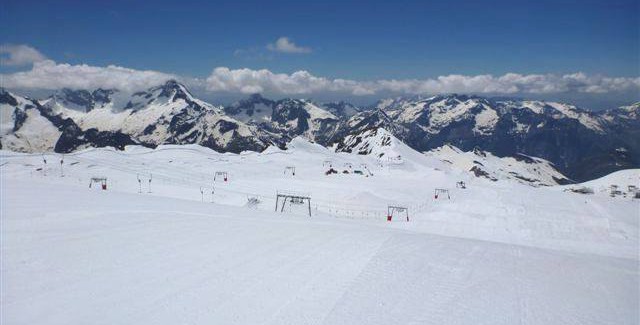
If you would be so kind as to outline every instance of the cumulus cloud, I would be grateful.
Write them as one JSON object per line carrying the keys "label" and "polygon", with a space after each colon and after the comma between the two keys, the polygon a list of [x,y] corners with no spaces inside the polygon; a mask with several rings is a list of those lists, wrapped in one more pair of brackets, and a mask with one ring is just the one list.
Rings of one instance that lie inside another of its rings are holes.
{"label": "cumulus cloud", "polygon": [[[611,77],[578,73],[560,75],[554,74],[526,74],[509,73],[499,76],[489,74],[472,76],[455,74],[423,79],[390,79],[363,81],[322,77],[303,70],[290,73],[275,73],[269,70],[237,69],[218,67],[204,80],[175,75],[151,70],[139,70],[113,65],[102,67],[83,64],[75,65],[54,62],[48,59],[38,51],[26,45],[3,45],[0,54],[4,54],[1,64],[12,65],[34,64],[30,70],[0,75],[0,86],[12,89],[38,89],[53,90],[65,87],[77,89],[113,88],[125,91],[135,91],[158,85],[170,79],[178,79],[192,87],[218,93],[233,93],[237,94],[266,93],[278,95],[295,95],[330,94],[359,96],[396,94],[401,95],[452,93],[505,94],[523,95],[530,94],[607,94],[636,93],[640,92],[640,77]],[[273,48],[301,49],[285,38],[280,38]]]}
{"label": "cumulus cloud", "polygon": [[25,45],[2,44],[0,47],[0,65],[9,66],[22,66],[45,60],[47,59],[44,55],[34,48],[29,46]]}
{"label": "cumulus cloud", "polygon": [[254,70],[245,68],[233,70],[225,67],[219,67],[214,69],[212,73],[206,80],[208,90],[222,92],[256,93],[263,92],[290,94],[307,94],[331,89],[331,81],[325,78],[316,77],[305,71],[298,71],[289,75],[287,74],[277,74],[265,69],[259,70]]}
{"label": "cumulus cloud", "polygon": [[315,76],[306,71],[298,71],[290,74],[274,73],[268,70],[232,69],[218,66],[206,80],[206,89],[216,92],[226,92],[247,93],[265,92],[289,95],[336,92],[359,96],[380,93],[418,94],[459,93],[498,94],[547,94],[572,92],[585,93],[608,93],[640,90],[640,78],[594,76],[578,73],[561,75],[547,74],[531,74],[527,75],[510,73],[501,76],[485,75],[468,76],[464,75],[449,75],[426,79],[419,79],[360,81],[341,79],[332,79]]}
{"label": "cumulus cloud", "polygon": [[64,87],[76,89],[114,88],[125,91],[133,91],[143,89],[160,84],[177,76],[160,72],[147,70],[137,70],[111,65],[104,67],[89,66],[84,64],[78,65],[60,64],[51,60],[35,61],[31,70],[7,74],[0,74],[1,86],[8,88],[43,89],[59,89]]}
{"label": "cumulus cloud", "polygon": [[299,53],[297,54],[311,53],[312,49],[308,47],[303,47],[297,45],[287,37],[279,37],[275,43],[271,43],[267,45],[267,48],[272,51],[286,53]]}

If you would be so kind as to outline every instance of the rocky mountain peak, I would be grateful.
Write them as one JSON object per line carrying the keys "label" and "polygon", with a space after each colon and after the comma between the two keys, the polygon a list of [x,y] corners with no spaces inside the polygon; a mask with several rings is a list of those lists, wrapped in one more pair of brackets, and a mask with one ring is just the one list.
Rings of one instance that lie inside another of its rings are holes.
{"label": "rocky mountain peak", "polygon": [[176,80],[173,79],[166,81],[164,85],[158,87],[161,91],[159,94],[160,97],[168,97],[171,101],[175,101],[179,99],[187,100],[193,100],[193,96],[187,88],[182,84]]}
{"label": "rocky mountain peak", "polygon": [[0,89],[0,104],[5,104],[13,106],[17,106],[18,102],[14,96],[3,88],[1,86]]}
{"label": "rocky mountain peak", "polygon": [[361,111],[361,109],[350,103],[343,101],[338,101],[334,102],[329,102],[322,105],[326,110],[339,117],[346,118],[350,117],[356,114]]}
{"label": "rocky mountain peak", "polygon": [[55,100],[71,106],[75,106],[77,108],[82,108],[86,111],[90,111],[94,107],[94,102],[92,94],[88,91],[83,89],[75,90],[67,88],[64,88],[54,95]]}
{"label": "rocky mountain peak", "polygon": [[91,93],[91,94],[93,98],[94,102],[101,103],[108,103],[112,101],[112,96],[119,90],[113,89],[105,89],[99,88],[95,90]]}

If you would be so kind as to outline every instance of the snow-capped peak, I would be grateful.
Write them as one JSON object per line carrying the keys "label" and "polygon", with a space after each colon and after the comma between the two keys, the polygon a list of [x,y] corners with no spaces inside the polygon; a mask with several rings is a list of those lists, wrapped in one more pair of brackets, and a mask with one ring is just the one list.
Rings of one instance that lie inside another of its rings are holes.
{"label": "snow-capped peak", "polygon": [[423,164],[424,158],[421,154],[408,146],[397,138],[391,133],[383,128],[379,127],[365,130],[356,134],[348,135],[335,145],[335,152],[342,152],[373,156],[384,164],[403,164],[406,162],[414,162],[419,164]]}
{"label": "snow-capped peak", "polygon": [[575,120],[587,128],[601,133],[603,130],[602,120],[594,113],[581,109],[573,105],[555,102],[525,100],[521,101],[509,100],[511,101],[501,101],[497,103],[499,105],[507,110],[507,112],[516,111],[525,109],[537,115],[544,116],[548,116],[554,119],[570,119]]}
{"label": "snow-capped peak", "polygon": [[176,101],[177,99],[192,100],[194,99],[193,95],[190,92],[185,86],[177,81],[172,79],[167,81],[164,85],[155,88],[161,90],[159,96],[166,97],[170,98],[171,101]]}
{"label": "snow-capped peak", "polygon": [[361,109],[350,103],[343,101],[338,101],[336,102],[330,102],[322,104],[323,109],[327,110],[336,116],[344,118],[348,118],[356,114],[361,111]]}
{"label": "snow-capped peak", "polygon": [[474,125],[472,128],[474,133],[485,134],[490,134],[500,117],[488,100],[480,97],[474,96],[452,94],[450,95],[439,95],[426,98],[420,97],[414,97],[407,99],[396,99],[383,101],[379,102],[377,107],[393,118],[395,121],[405,125],[415,123],[424,131],[432,134],[437,133],[453,123],[465,120],[475,120]]}
{"label": "snow-capped peak", "polygon": [[274,101],[265,98],[258,94],[251,94],[248,98],[240,100],[230,105],[224,107],[224,111],[228,114],[233,116],[237,119],[244,122],[257,123],[267,122],[270,121],[273,110]]}
{"label": "snow-capped peak", "polygon": [[125,109],[139,109],[152,104],[159,105],[175,102],[181,100],[188,103],[197,102],[201,106],[210,106],[210,105],[195,99],[188,89],[182,84],[175,80],[170,80],[159,86],[152,87],[145,91],[136,92],[132,95],[131,100],[125,107]]}
{"label": "snow-capped peak", "polygon": [[619,114],[617,115],[620,117],[628,119],[638,119],[640,116],[640,102],[631,105],[625,106],[623,106],[618,109],[617,110]]}
{"label": "snow-capped peak", "polygon": [[4,104],[13,106],[17,106],[18,102],[15,95],[5,89],[1,87],[0,88],[0,104]]}
{"label": "snow-capped peak", "polygon": [[63,88],[55,93],[47,100],[42,101],[42,104],[46,104],[50,107],[62,107],[76,111],[84,112],[88,112],[94,109],[107,107],[111,105],[113,95],[119,91],[115,89],[103,89],[99,88],[92,91],[81,89],[75,89]]}

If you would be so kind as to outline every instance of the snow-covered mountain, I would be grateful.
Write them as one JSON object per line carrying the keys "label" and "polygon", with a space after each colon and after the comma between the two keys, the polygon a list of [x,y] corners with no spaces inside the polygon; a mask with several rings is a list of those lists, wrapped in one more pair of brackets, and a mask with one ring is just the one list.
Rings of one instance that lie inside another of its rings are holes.
{"label": "snow-covered mountain", "polygon": [[[264,98],[257,93],[244,100],[239,101],[224,108],[225,112],[232,117],[266,131],[276,138],[278,143],[283,145],[297,136],[304,136],[306,139],[326,145],[337,132],[342,118],[333,114],[325,107],[309,100],[288,98],[275,101]],[[343,111],[346,105],[341,105]],[[333,106],[335,110],[340,111]]]}
{"label": "snow-covered mountain", "polygon": [[334,102],[323,103],[322,105],[324,109],[339,117],[344,118],[348,118],[355,115],[363,110],[363,109],[352,104],[344,101],[338,101]]}
{"label": "snow-covered mountain", "polygon": [[593,112],[571,105],[553,102],[487,98],[462,95],[446,95],[388,99],[379,101],[373,109],[361,109],[345,102],[320,104],[304,99],[271,100],[256,94],[225,107],[212,105],[194,97],[184,85],[172,80],[164,84],[133,94],[126,94],[115,89],[77,90],[62,89],[49,98],[37,101],[2,91],[3,123],[1,145],[6,149],[35,152],[51,150],[66,152],[89,146],[110,146],[121,148],[129,144],[140,144],[153,147],[162,144],[199,144],[222,152],[261,151],[273,144],[283,148],[294,138],[299,136],[327,147],[337,146],[342,150],[354,150],[352,141],[372,129],[382,128],[410,147],[422,153],[447,145],[455,146],[464,152],[478,149],[500,157],[515,157],[522,154],[547,160],[571,180],[585,181],[617,170],[640,167],[640,103],[600,112]]}
{"label": "snow-covered mountain", "polygon": [[3,149],[10,149],[15,151],[32,152],[47,151],[53,149],[62,132],[59,128],[52,123],[42,112],[37,101],[27,98],[15,95],[0,88],[0,147]]}
{"label": "snow-covered mountain", "polygon": [[104,108],[113,106],[113,97],[118,91],[114,89],[102,89],[100,88],[90,92],[86,90],[75,90],[64,88],[58,91],[47,100],[41,101],[41,103],[46,103],[51,106],[56,106],[70,109],[82,112],[88,112],[96,108]]}
{"label": "snow-covered mountain", "polygon": [[572,182],[556,169],[553,164],[543,159],[529,156],[521,154],[517,154],[512,157],[498,157],[489,152],[482,151],[477,149],[471,151],[465,152],[451,145],[445,145],[425,153],[426,155],[439,159],[455,168],[471,172],[474,176],[488,179],[492,181],[497,181],[501,179],[508,179],[536,187],[541,186],[548,186],[565,184]]}
{"label": "snow-covered mountain", "polygon": [[[346,136],[339,142],[334,145],[334,150],[337,152],[352,153],[362,155],[374,156],[382,165],[397,165],[404,164],[408,162],[425,161],[424,156],[401,141],[390,132],[381,127],[364,130],[359,133],[350,134]],[[432,166],[438,166],[438,163],[434,164],[431,160]]]}
{"label": "snow-covered mountain", "polygon": [[[15,101],[20,103],[27,102],[49,122],[48,129],[58,129],[58,134],[51,133],[47,135],[47,141],[28,139],[30,146],[21,145],[3,136],[3,147],[21,151],[33,151],[54,150],[58,152],[67,152],[88,146],[112,146],[120,148],[129,144],[141,144],[153,147],[162,144],[200,144],[221,151],[239,152],[245,150],[262,150],[271,143],[269,136],[254,127],[225,115],[221,108],[211,105],[192,96],[185,86],[175,81],[171,80],[162,85],[150,88],[145,91],[123,96],[116,90],[100,90],[93,91],[64,89],[47,99],[39,102],[22,98],[5,91],[7,110],[25,111],[20,105],[11,105]],[[29,123],[23,132],[38,133],[38,128],[29,128]],[[17,130],[4,133],[16,137]],[[19,120],[11,116],[12,121]]]}
{"label": "snow-covered mountain", "polygon": [[380,101],[374,110],[361,112],[349,119],[334,142],[340,141],[345,135],[358,133],[374,127],[383,127],[413,148],[419,151],[427,151],[450,144],[468,152],[475,148],[490,152],[500,157],[513,156],[520,153],[545,159],[551,162],[564,174],[576,180],[584,180],[606,174],[619,169],[636,167],[640,165],[640,141],[636,141],[640,132],[639,104],[599,113],[581,109],[576,106],[552,102],[516,100],[495,100],[475,96],[457,95],[387,99]]}
{"label": "snow-covered mountain", "polygon": [[640,117],[640,102],[630,105],[621,107],[605,111],[602,116],[606,121],[610,123],[624,120],[629,121],[638,120]]}
{"label": "snow-covered mountain", "polygon": [[2,136],[0,140],[0,146],[4,149],[27,152],[45,152],[49,151],[62,152],[68,152],[78,148],[90,146],[104,147],[109,146],[121,149],[128,145],[137,143],[120,131],[104,131],[93,128],[89,129],[82,129],[72,118],[53,112],[51,108],[41,105],[38,101],[24,97],[17,96],[0,88],[0,109],[2,113]]}
{"label": "snow-covered mountain", "polygon": [[554,165],[546,160],[521,154],[517,154],[510,157],[498,157],[490,153],[476,149],[465,152],[451,145],[446,145],[429,151],[422,155],[409,147],[383,128],[374,128],[347,136],[335,146],[335,151],[374,156],[383,164],[394,166],[404,164],[408,161],[428,161],[430,166],[446,170],[454,169],[475,177],[487,179],[492,181],[505,180],[511,180],[533,186],[547,186],[570,183],[569,179],[557,170]]}

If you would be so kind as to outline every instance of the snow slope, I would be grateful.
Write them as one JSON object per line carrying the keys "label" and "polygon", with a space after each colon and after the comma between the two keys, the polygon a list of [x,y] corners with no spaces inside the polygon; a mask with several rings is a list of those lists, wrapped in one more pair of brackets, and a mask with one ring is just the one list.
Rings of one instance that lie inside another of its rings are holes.
{"label": "snow slope", "polygon": [[557,185],[562,182],[568,182],[569,180],[554,168],[553,164],[541,158],[531,157],[521,154],[514,157],[498,157],[488,152],[477,150],[465,152],[451,145],[446,145],[424,153],[428,156],[439,159],[455,168],[472,172],[479,177],[484,177],[492,180],[505,179],[509,179],[529,185],[536,186],[546,186]]}
{"label": "snow slope", "polygon": [[[407,162],[389,167],[374,156],[335,152],[297,137],[285,151],[272,147],[261,153],[221,154],[197,145],[182,146],[168,145],[152,149],[130,146],[124,152],[107,149],[89,149],[64,156],[62,178],[58,155],[46,155],[47,166],[41,156],[0,151],[1,164],[1,322],[5,324],[178,324],[571,324],[638,324],[638,201],[562,192],[559,187],[532,188],[506,178],[493,182],[467,173],[420,154],[410,155],[397,147]],[[284,213],[274,212],[276,190],[303,192],[311,196],[312,217],[306,216],[306,207],[285,203]],[[387,204],[408,206],[410,223],[396,216],[391,223],[386,221]],[[108,176],[108,191],[88,187],[91,176]],[[449,188],[451,200],[433,199],[434,188]],[[213,181],[214,171],[228,171],[229,181]],[[328,161],[341,173],[326,176],[324,162]],[[352,173],[363,164],[372,172],[369,176]],[[467,189],[455,189],[455,182],[466,177]],[[296,176],[284,172],[287,166],[296,166]],[[258,198],[259,205],[247,205],[248,198]],[[144,180],[140,194],[137,176]],[[152,173],[151,189],[146,181]]]}
{"label": "snow slope", "polygon": [[567,178],[555,169],[551,163],[543,159],[520,154],[513,157],[498,157],[488,152],[477,150],[465,152],[451,145],[446,145],[429,151],[422,155],[409,147],[386,130],[382,128],[374,128],[344,137],[334,148],[338,152],[355,153],[361,155],[369,155],[377,158],[379,164],[390,166],[398,166],[410,161],[403,169],[408,169],[412,162],[422,163],[441,170],[455,170],[462,173],[495,181],[508,179],[532,186],[547,186],[570,182]]}
{"label": "snow slope", "polygon": [[629,197],[633,197],[635,193],[631,187],[635,187],[635,191],[640,191],[640,169],[629,169],[615,172],[603,177],[590,181],[565,187],[566,190],[575,190],[585,188],[593,189],[593,194],[607,196],[611,196],[611,185],[616,186],[621,193],[617,196],[625,198]]}

